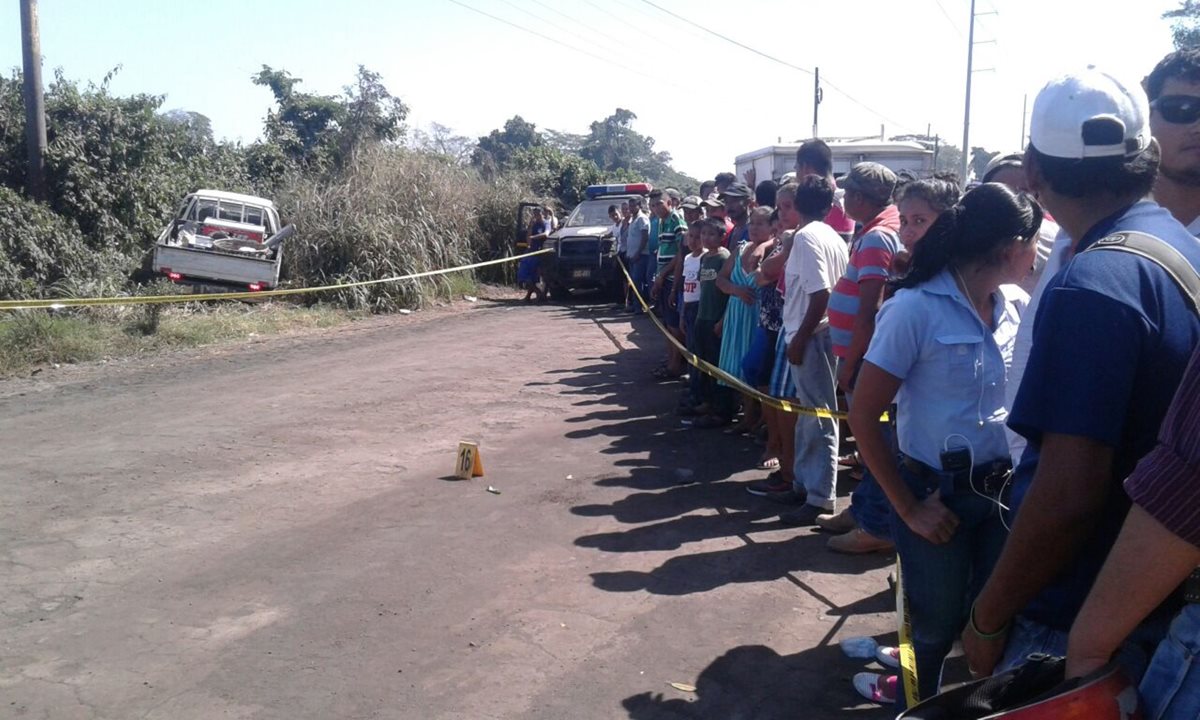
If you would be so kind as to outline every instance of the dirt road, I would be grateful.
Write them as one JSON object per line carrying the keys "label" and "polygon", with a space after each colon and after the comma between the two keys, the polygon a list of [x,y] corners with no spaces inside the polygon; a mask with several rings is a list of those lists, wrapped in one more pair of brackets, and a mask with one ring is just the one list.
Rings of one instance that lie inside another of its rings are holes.
{"label": "dirt road", "polygon": [[[482,302],[457,315],[379,319],[316,335],[42,375],[0,384],[0,546],[0,718],[539,718],[875,718],[890,714],[860,703],[848,680],[867,665],[843,657],[836,640],[855,633],[894,637],[885,557],[843,558],[825,552],[823,535],[780,527],[769,504],[743,492],[758,451],[745,439],[683,428],[671,414],[679,387],[650,382],[660,343],[646,318],[616,317],[602,307],[536,307]],[[471,481],[448,481],[458,439],[479,440],[487,476]],[[695,694],[672,689],[671,681],[695,685]]]}

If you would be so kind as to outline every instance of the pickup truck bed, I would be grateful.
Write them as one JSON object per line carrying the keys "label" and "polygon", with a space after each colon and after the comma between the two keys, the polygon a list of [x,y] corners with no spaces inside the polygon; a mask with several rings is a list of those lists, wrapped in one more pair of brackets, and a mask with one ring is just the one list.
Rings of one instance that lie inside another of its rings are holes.
{"label": "pickup truck bed", "polygon": [[230,253],[215,249],[202,249],[156,243],[153,259],[153,270],[157,273],[178,273],[181,277],[178,281],[201,280],[214,284],[233,286],[245,289],[252,284],[258,284],[264,289],[276,286],[282,257],[282,248],[275,249],[274,258],[261,258],[238,253]]}

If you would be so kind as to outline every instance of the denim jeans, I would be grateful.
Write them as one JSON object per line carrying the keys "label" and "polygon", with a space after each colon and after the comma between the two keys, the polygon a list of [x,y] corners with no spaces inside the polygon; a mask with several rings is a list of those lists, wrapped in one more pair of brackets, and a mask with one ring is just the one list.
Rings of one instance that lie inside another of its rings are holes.
{"label": "denim jeans", "polygon": [[[691,302],[683,303],[681,298],[686,336],[686,347],[691,353],[698,355],[699,351],[696,339],[696,320],[699,304],[698,302]],[[704,374],[695,366],[689,364],[689,398],[693,404],[699,404],[703,399],[703,380]]]}
{"label": "denim jeans", "polygon": [[859,528],[873,537],[891,541],[891,505],[882,489],[868,469],[864,468],[863,478],[858,484],[850,498],[850,512]]}
{"label": "denim jeans", "polygon": [[1160,642],[1140,683],[1139,697],[1146,720],[1193,720],[1200,717],[1200,605],[1190,604],[1184,607],[1171,624],[1167,637]]}
{"label": "denim jeans", "polygon": [[[799,415],[795,428],[794,488],[798,493],[802,488],[807,494],[807,503],[832,512],[835,508],[839,425],[836,419]],[[836,359],[833,354],[831,337],[828,328],[814,334],[807,343],[802,365],[791,364],[791,372],[799,404],[804,406],[837,411]]]}
{"label": "denim jeans", "polygon": [[[1054,656],[1063,656],[1067,654],[1068,632],[1047,626],[1023,616],[1018,615],[1013,622],[1002,659],[995,669],[995,674],[1011,670],[1024,664],[1029,655],[1037,653]],[[1145,674],[1156,648],[1167,634],[1166,619],[1152,617],[1139,625],[1122,644],[1115,657],[1124,672],[1135,682]]]}
{"label": "denim jeans", "polygon": [[[645,278],[649,261],[649,255],[642,254],[631,259],[630,273],[638,292],[648,305],[652,300],[648,294]],[[641,306],[634,298],[633,302],[635,310],[642,310]]]}
{"label": "denim jeans", "polygon": [[[892,513],[892,534],[901,562],[903,585],[911,623],[911,635],[916,661],[919,698],[923,700],[936,695],[940,686],[943,662],[965,626],[970,607],[994,566],[1007,535],[995,502],[969,491],[957,490],[949,494],[943,491],[941,499],[944,505],[959,518],[960,523],[949,543],[934,545],[912,531],[898,515]],[[919,501],[939,488],[918,478],[901,465],[901,476]],[[905,692],[898,692],[897,709],[904,710]]]}

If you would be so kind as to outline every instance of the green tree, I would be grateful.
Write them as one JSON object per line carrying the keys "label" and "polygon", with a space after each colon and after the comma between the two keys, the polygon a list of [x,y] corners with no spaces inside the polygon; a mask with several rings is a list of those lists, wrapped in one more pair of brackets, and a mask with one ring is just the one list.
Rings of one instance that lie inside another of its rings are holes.
{"label": "green tree", "polygon": [[697,189],[699,184],[697,180],[678,172],[671,167],[671,155],[663,151],[656,151],[654,138],[637,133],[631,126],[637,115],[626,109],[618,108],[613,114],[602,120],[591,123],[589,130],[580,152],[583,157],[594,162],[603,172],[630,174],[659,186],[672,186],[686,192]]}
{"label": "green tree", "polygon": [[480,138],[472,154],[472,164],[488,178],[509,170],[514,152],[544,145],[545,141],[534,125],[518,115],[506,121],[503,129],[494,130],[486,136]]}
{"label": "green tree", "polygon": [[1174,21],[1171,25],[1174,45],[1178,49],[1200,46],[1200,0],[1181,0],[1179,7],[1164,13],[1162,18]]}
{"label": "green tree", "polygon": [[277,146],[290,161],[299,165],[318,168],[345,165],[364,144],[395,142],[403,137],[408,109],[400,100],[392,96],[382,82],[380,75],[359,65],[355,84],[346,87],[342,96],[317,94],[300,92],[297,87],[302,81],[284,70],[278,70],[265,65],[252,79],[255,84],[268,88],[275,97],[276,108],[269,112],[264,125],[266,140]]}
{"label": "green tree", "polygon": [[570,154],[544,144],[516,151],[511,158],[512,168],[520,174],[536,195],[555,197],[563,207],[572,207],[582,201],[587,186],[604,182],[606,177],[593,162],[577,155]]}
{"label": "green tree", "polygon": [[978,180],[982,178],[990,161],[997,154],[980,147],[972,147],[970,158],[970,171],[974,179]]}

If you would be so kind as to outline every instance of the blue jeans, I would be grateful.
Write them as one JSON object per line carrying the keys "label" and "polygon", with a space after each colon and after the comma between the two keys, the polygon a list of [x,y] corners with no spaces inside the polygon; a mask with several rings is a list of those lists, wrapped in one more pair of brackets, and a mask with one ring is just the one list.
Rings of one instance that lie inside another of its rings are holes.
{"label": "blue jeans", "polygon": [[[1066,656],[1069,632],[1056,629],[1019,615],[1013,621],[1002,659],[995,670],[997,674],[1023,665],[1029,655],[1037,653],[1054,656]],[[1155,648],[1167,633],[1165,619],[1151,618],[1139,625],[1122,644],[1115,658],[1127,676],[1135,682],[1145,674]]]}
{"label": "blue jeans", "polygon": [[[839,425],[836,419],[799,415],[795,429],[794,489],[798,492],[802,489],[808,494],[806,503],[832,512],[835,508]],[[836,359],[833,353],[829,329],[824,329],[813,335],[806,345],[802,365],[791,364],[791,372],[799,404],[804,406],[837,411]]]}
{"label": "blue jeans", "polygon": [[[696,320],[699,303],[695,302],[684,303],[681,296],[680,302],[683,308],[683,317],[686,335],[686,347],[691,353],[699,355],[696,333]],[[699,404],[703,398],[703,380],[704,374],[695,366],[689,364],[689,398],[693,404]]]}
{"label": "blue jeans", "polygon": [[[649,255],[640,255],[630,259],[630,273],[638,292],[647,303],[652,302],[652,298],[649,297],[645,280],[649,259]],[[641,311],[641,305],[635,300],[633,301],[635,310]]]}
{"label": "blue jeans", "polygon": [[1171,623],[1167,637],[1160,642],[1140,683],[1139,696],[1146,720],[1193,720],[1200,716],[1200,605],[1188,604]]}
{"label": "blue jeans", "polygon": [[850,497],[850,512],[859,528],[873,537],[886,540],[891,540],[891,505],[884,492],[868,469],[864,469],[863,477]]}
{"label": "blue jeans", "polygon": [[[943,662],[964,628],[971,605],[995,565],[1007,536],[996,503],[969,491],[957,490],[950,493],[943,491],[941,499],[944,505],[959,518],[960,523],[949,543],[934,545],[912,531],[897,514],[892,513],[892,534],[901,562],[903,585],[911,623],[911,636],[916,662],[919,698],[923,700],[935,696],[940,687]],[[919,501],[938,490],[937,484],[921,480],[902,465],[900,475]],[[898,691],[897,710],[904,710],[905,693]]]}

